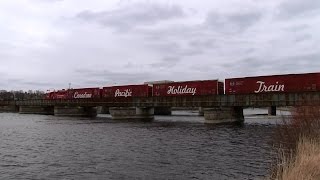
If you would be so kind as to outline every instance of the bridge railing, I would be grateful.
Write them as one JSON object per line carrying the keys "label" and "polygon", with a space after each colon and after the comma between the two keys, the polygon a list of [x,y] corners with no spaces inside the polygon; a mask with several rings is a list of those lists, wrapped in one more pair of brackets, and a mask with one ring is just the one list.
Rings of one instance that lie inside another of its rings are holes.
{"label": "bridge railing", "polygon": [[0,100],[0,106],[11,106],[16,104],[16,101],[10,100]]}
{"label": "bridge railing", "polygon": [[134,106],[145,107],[205,107],[228,106],[258,107],[275,106],[290,106],[313,105],[320,105],[320,92],[309,92],[307,93],[294,93],[260,94],[231,95],[194,96],[187,96],[165,97],[148,97],[126,98],[117,99],[113,98],[91,99],[78,99],[56,100],[46,100],[42,99],[36,100],[13,101],[8,102],[4,102],[4,104],[15,104],[21,106],[25,105],[26,106],[97,106],[120,107],[130,107]]}

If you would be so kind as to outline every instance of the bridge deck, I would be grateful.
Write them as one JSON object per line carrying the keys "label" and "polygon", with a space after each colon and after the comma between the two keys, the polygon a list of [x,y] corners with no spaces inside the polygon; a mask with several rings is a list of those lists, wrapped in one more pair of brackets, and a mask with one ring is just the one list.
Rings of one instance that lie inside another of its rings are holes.
{"label": "bridge deck", "polygon": [[252,107],[282,106],[290,106],[313,105],[320,105],[320,92],[308,92],[304,93],[293,93],[261,94],[232,95],[222,95],[200,96],[191,96],[169,97],[128,98],[119,100],[114,98],[94,99],[81,99],[59,100],[32,100],[4,101],[0,101],[0,105],[35,106],[97,106],[120,107],[129,107],[133,106],[140,107],[217,107],[222,106],[229,107],[233,106]]}

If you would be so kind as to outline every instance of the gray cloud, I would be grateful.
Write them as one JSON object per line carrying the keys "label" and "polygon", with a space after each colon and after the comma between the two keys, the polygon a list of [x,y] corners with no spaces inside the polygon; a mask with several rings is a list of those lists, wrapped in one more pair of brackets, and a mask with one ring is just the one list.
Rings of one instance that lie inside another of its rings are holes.
{"label": "gray cloud", "polygon": [[0,84],[2,87],[2,88],[10,90],[10,89],[14,89],[18,90],[23,89],[23,90],[32,89],[43,89],[41,90],[48,89],[46,88],[52,86],[52,87],[60,85],[61,84],[56,84],[51,82],[45,81],[34,81],[26,79],[18,78],[10,78],[8,79],[2,79]]}
{"label": "gray cloud", "polygon": [[312,35],[308,34],[302,34],[304,35],[299,35],[295,37],[295,41],[297,42],[300,42],[307,41],[312,39]]}
{"label": "gray cloud", "polygon": [[189,41],[173,42],[166,42],[165,40],[162,42],[154,42],[146,44],[146,46],[154,51],[158,52],[161,56],[162,57],[162,61],[168,62],[168,58],[170,60],[180,59],[179,60],[185,57],[198,55],[203,53],[204,44],[200,44],[203,43],[210,43],[206,41],[205,42],[201,41],[193,41],[189,43]]}
{"label": "gray cloud", "polygon": [[81,12],[75,16],[86,21],[92,22],[96,22],[102,25],[107,27],[111,27],[121,31],[125,31],[129,29],[133,28],[137,26],[152,25],[156,24],[159,22],[166,21],[175,18],[183,17],[185,15],[181,7],[176,5],[161,4],[148,2],[150,3],[141,3],[133,4],[129,6],[123,7],[119,9],[111,11],[107,11],[95,12],[89,10]]}
{"label": "gray cloud", "polygon": [[309,28],[310,28],[310,26],[306,24],[298,24],[300,25],[295,25],[292,27],[287,28],[286,30],[290,31],[291,32],[300,32],[305,30]]}
{"label": "gray cloud", "polygon": [[77,69],[76,68],[75,73],[81,75],[82,77],[86,77],[83,81],[87,84],[98,86],[105,85],[118,85],[119,83],[124,84],[140,84],[146,81],[152,80],[149,78],[153,77],[150,73],[146,72],[135,73],[125,72],[115,72],[108,70],[97,70],[87,69],[81,68],[83,69]]}
{"label": "gray cloud", "polygon": [[320,52],[305,54],[272,59],[266,59],[262,57],[252,57],[240,60],[235,64],[230,66],[234,69],[244,69],[247,71],[241,71],[240,74],[255,75],[265,75],[280,74],[295,73],[318,72],[318,68],[320,65]]}
{"label": "gray cloud", "polygon": [[[265,70],[271,68],[269,67],[274,67],[274,64],[264,63],[266,62],[265,59],[262,59],[254,56],[250,56],[244,58],[238,59],[231,63],[232,62],[223,63],[220,67],[228,72],[232,72],[233,75],[231,76],[246,76],[264,74],[264,72]],[[244,71],[239,71],[239,70],[243,70]]]}
{"label": "gray cloud", "polygon": [[189,41],[189,45],[191,48],[200,49],[206,49],[215,47],[215,41],[217,40],[213,39],[196,39],[198,40],[193,40]]}
{"label": "gray cloud", "polygon": [[[289,63],[293,61],[294,63],[290,63],[294,66],[299,64],[301,65],[302,64],[309,66],[307,67],[311,67],[313,66],[317,68],[320,66],[320,60],[319,62],[320,56],[320,52],[316,52],[312,53],[306,54],[301,54],[294,56],[290,56],[286,58],[282,59],[275,60],[277,61],[275,62],[280,62],[280,61]],[[297,66],[295,67],[298,68]]]}
{"label": "gray cloud", "polygon": [[313,54],[300,55],[292,57],[287,57],[282,59],[278,59],[274,61],[274,64],[278,67],[272,71],[275,73],[281,72],[281,74],[292,73],[302,73],[315,72],[319,72],[320,60],[319,62],[320,54],[320,53],[311,53]]}
{"label": "gray cloud", "polygon": [[[13,0],[4,5],[0,6],[0,14],[3,19],[0,30],[4,38],[0,42],[2,49],[0,53],[0,60],[3,64],[0,68],[0,85],[8,89],[30,89],[67,88],[70,81],[73,88],[80,87],[99,87],[113,85],[141,83],[147,81],[168,79],[177,81],[182,80],[209,79],[231,77],[319,71],[319,52],[317,48],[320,38],[318,34],[319,28],[318,1],[306,0],[292,0],[248,1],[238,0],[221,2],[204,0],[200,3],[194,0],[178,0],[174,2],[158,0],[106,1],[94,0],[87,2],[74,0],[62,1],[39,0],[22,2]],[[41,8],[32,8],[38,5]]]}
{"label": "gray cloud", "polygon": [[165,57],[159,62],[153,63],[149,65],[150,67],[159,69],[160,68],[164,68],[168,69],[172,68],[181,60],[180,57]]}
{"label": "gray cloud", "polygon": [[229,14],[224,14],[212,12],[210,13],[209,13],[206,19],[206,25],[212,29],[212,30],[225,33],[233,33],[240,32],[247,29],[248,28],[256,23],[262,18],[262,14],[259,12],[241,12]]}
{"label": "gray cloud", "polygon": [[26,81],[24,82],[23,83],[23,84],[35,86],[39,86],[37,87],[41,86],[40,87],[46,86],[50,86],[51,83],[47,82],[38,82]]}
{"label": "gray cloud", "polygon": [[[205,50],[210,49],[214,44],[213,40],[209,39],[205,39],[205,40],[201,38],[199,39],[193,38],[195,39],[187,40],[178,40],[175,42],[171,42],[164,39],[161,40],[163,41],[157,41],[150,43],[146,44],[146,48],[147,48],[157,53],[162,58],[158,58],[158,62],[153,63],[149,64],[149,67],[151,67],[155,69],[163,68],[168,69],[173,69],[177,66],[182,65],[178,63],[182,63],[185,58],[187,58],[201,55],[201,54],[205,53]],[[179,39],[181,38],[176,38]]]}
{"label": "gray cloud", "polygon": [[318,0],[288,0],[280,4],[279,9],[279,17],[284,18],[290,18],[308,14],[314,12],[318,12],[320,8],[320,1]]}
{"label": "gray cloud", "polygon": [[65,0],[36,0],[36,1],[49,3],[54,2],[58,2],[63,1]]}

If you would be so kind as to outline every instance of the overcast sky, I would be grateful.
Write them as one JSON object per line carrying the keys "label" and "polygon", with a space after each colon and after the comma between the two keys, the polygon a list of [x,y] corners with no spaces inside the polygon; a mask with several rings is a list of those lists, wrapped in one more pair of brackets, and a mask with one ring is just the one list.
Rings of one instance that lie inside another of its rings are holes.
{"label": "overcast sky", "polygon": [[235,77],[291,73],[320,72],[320,0],[170,0],[32,0],[0,0],[0,63],[0,89],[13,90],[40,90],[68,88],[70,82],[72,88],[85,87],[97,87],[126,84],[138,84],[146,81],[161,80],[172,80],[177,81],[205,79],[221,79]]}

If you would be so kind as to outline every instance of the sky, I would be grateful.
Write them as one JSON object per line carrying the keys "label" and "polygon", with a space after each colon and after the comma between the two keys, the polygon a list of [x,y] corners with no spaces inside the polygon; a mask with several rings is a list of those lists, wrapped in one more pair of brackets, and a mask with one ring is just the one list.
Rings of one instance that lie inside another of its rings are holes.
{"label": "sky", "polygon": [[147,81],[169,80],[178,81],[218,79],[222,81],[226,78],[264,75],[319,72],[320,64],[320,0],[229,0],[225,1],[213,0],[92,0],[88,1],[80,0],[0,0],[0,7],[0,89],[9,90],[56,90],[64,88],[99,87],[118,85],[141,84]]}

